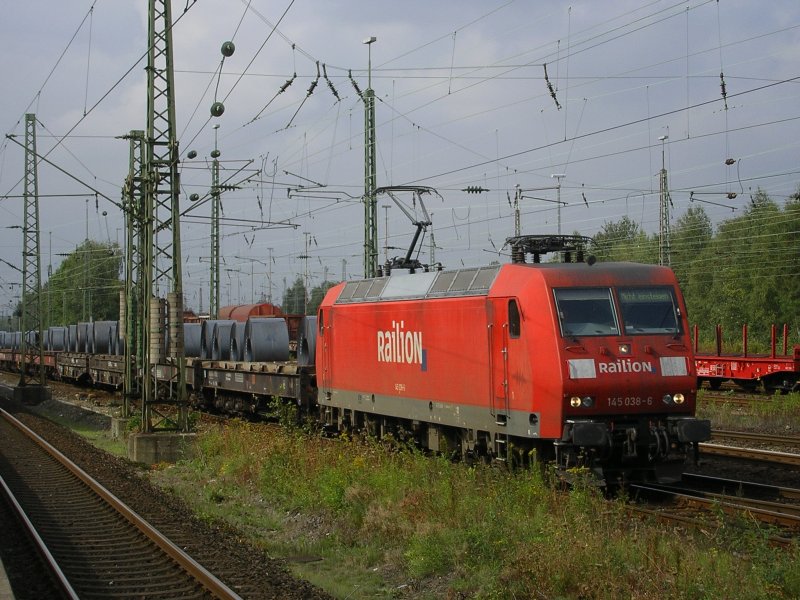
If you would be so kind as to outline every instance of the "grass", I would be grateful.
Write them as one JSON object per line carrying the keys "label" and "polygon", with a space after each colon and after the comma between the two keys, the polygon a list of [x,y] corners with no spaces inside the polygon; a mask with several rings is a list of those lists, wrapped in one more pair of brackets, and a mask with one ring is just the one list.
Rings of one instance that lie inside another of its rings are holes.
{"label": "grass", "polygon": [[114,438],[111,435],[111,430],[107,428],[101,428],[83,423],[77,422],[72,418],[52,413],[48,413],[47,418],[56,423],[71,430],[89,441],[97,447],[113,455],[126,458],[127,456],[127,443],[124,439]]}
{"label": "grass", "polygon": [[473,468],[409,451],[391,451],[375,441],[323,440],[299,431],[232,424],[201,434],[195,459],[153,473],[154,480],[178,493],[205,518],[230,522],[273,556],[286,557],[296,573],[342,598],[540,598],[800,598],[800,549],[781,550],[770,547],[765,529],[709,517],[708,525],[700,534],[630,519],[623,500],[607,501],[590,485],[565,492],[554,489],[538,471],[513,475],[491,468]]}
{"label": "grass", "polygon": [[768,397],[764,397],[764,401],[753,401],[747,407],[723,402],[705,402],[705,390],[698,390],[697,417],[711,419],[714,428],[718,429],[767,430],[788,435],[795,434],[800,434],[800,393],[778,394]]}

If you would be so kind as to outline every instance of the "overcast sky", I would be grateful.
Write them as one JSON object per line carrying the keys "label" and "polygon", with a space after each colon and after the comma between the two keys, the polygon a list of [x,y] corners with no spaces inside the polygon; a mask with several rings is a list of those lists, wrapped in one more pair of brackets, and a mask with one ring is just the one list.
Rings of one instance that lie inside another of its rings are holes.
{"label": "overcast sky", "polygon": [[[246,303],[270,293],[266,266],[272,256],[272,298],[279,304],[285,286],[308,269],[312,284],[363,274],[363,106],[348,77],[349,69],[361,90],[367,87],[368,36],[378,37],[372,46],[372,85],[377,97],[378,186],[419,184],[436,188],[442,197],[424,197],[434,222],[435,260],[449,268],[485,264],[494,259],[515,226],[508,200],[517,185],[530,190],[522,201],[523,233],[554,233],[558,230],[557,183],[561,180],[561,231],[593,235],[607,222],[629,216],[650,234],[658,229],[658,174],[664,155],[674,207],[673,222],[688,209],[693,191],[715,223],[741,213],[758,187],[780,202],[797,190],[800,179],[800,7],[796,0],[586,1],[443,1],[203,0],[173,2],[177,121],[182,161],[182,208],[189,208],[189,194],[207,194],[216,124],[224,179],[242,188],[224,193],[222,303]],[[123,216],[113,204],[94,195],[86,184],[117,200],[128,169],[128,142],[117,137],[146,126],[147,2],[118,0],[3,0],[2,129],[24,143],[24,114],[37,114],[37,150],[84,185],[43,162],[38,167],[43,274],[86,238],[123,242]],[[0,259],[21,267],[21,235],[22,211],[23,148],[3,136],[0,155]],[[190,308],[208,307],[209,203],[189,212],[182,227],[185,291]],[[388,220],[388,256],[403,255],[414,231],[410,220],[384,196],[378,207],[380,262],[384,261]],[[19,273],[0,260],[0,313],[7,313],[19,297]],[[310,97],[306,94],[317,73],[317,60],[341,100],[337,101],[323,75]],[[231,39],[237,50],[221,64],[220,46]],[[216,101],[224,102],[225,114],[212,119],[209,108]],[[460,191],[478,185],[490,191],[477,195]],[[429,236],[423,242],[422,262],[429,262]],[[297,73],[284,94],[277,91]],[[720,94],[722,71],[727,99]]]}

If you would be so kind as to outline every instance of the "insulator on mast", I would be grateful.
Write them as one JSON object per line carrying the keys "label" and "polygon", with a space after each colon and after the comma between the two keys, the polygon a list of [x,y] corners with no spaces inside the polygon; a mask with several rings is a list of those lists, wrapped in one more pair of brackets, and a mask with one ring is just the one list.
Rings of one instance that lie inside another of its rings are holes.
{"label": "insulator on mast", "polygon": [[348,76],[358,96],[363,99],[363,94],[358,85],[354,79],[352,75],[352,71],[348,69]]}
{"label": "insulator on mast", "polygon": [[558,110],[560,110],[561,106],[557,99],[555,91],[552,84],[549,79],[547,71],[547,67],[546,63],[543,64],[544,70],[544,75],[546,84],[550,94],[553,99]]}
{"label": "insulator on mast", "polygon": [[327,74],[326,65],[323,63],[322,67],[323,71],[323,75],[332,93],[337,100],[340,101],[340,98],[335,88],[329,78]]}

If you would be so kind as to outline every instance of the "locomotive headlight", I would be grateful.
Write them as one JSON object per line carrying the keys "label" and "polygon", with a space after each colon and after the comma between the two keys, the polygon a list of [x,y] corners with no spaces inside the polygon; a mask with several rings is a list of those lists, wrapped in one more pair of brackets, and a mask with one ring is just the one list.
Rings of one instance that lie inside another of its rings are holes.
{"label": "locomotive headlight", "polygon": [[673,397],[673,401],[674,403],[679,405],[684,403],[685,399],[684,395],[681,393],[675,393]]}
{"label": "locomotive headlight", "polygon": [[581,398],[577,396],[574,396],[570,398],[570,403],[571,407],[576,408],[577,408],[581,406],[582,402]]}
{"label": "locomotive headlight", "polygon": [[669,394],[665,394],[662,399],[664,403],[668,405],[673,403],[673,397]]}
{"label": "locomotive headlight", "polygon": [[586,408],[591,408],[594,404],[594,400],[591,396],[587,396],[582,399],[582,406]]}

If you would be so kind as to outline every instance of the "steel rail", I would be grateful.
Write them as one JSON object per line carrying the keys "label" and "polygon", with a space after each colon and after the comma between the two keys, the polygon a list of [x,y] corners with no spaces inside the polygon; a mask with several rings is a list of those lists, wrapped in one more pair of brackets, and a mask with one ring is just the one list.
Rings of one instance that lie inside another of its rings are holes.
{"label": "steel rail", "polygon": [[689,505],[697,506],[706,510],[718,508],[727,514],[735,515],[745,512],[762,522],[786,526],[796,530],[800,528],[800,508],[796,505],[787,505],[773,502],[742,498],[736,498],[722,494],[715,494],[698,491],[697,492],[680,488],[676,489],[668,486],[636,484],[631,487],[636,489],[668,495]]}
{"label": "steel rail", "polygon": [[772,398],[770,396],[760,395],[731,395],[724,393],[711,392],[707,390],[701,399],[700,397],[700,402],[727,403],[742,406],[747,406],[757,402],[765,403],[772,402]]}
{"label": "steel rail", "polygon": [[713,455],[742,458],[746,459],[785,465],[800,467],[800,454],[762,450],[706,443],[700,443],[699,446],[702,453]]}
{"label": "steel rail", "polygon": [[79,600],[79,596],[75,591],[45,543],[12,492],[4,480],[0,475],[0,490],[31,540],[37,551],[45,562],[59,587],[66,597],[75,600]]}
{"label": "steel rail", "polygon": [[702,485],[708,485],[710,484],[724,488],[740,490],[749,490],[778,497],[794,500],[800,500],[800,489],[759,483],[750,481],[735,480],[731,479],[696,473],[683,473],[682,477],[683,481],[696,481]]}
{"label": "steel rail", "polygon": [[[708,527],[708,522],[683,515],[674,513],[656,510],[639,506],[629,506],[628,510],[633,513],[644,515],[654,519],[662,523],[680,523],[696,529],[703,529]],[[793,538],[775,535],[770,535],[768,539],[774,545],[789,548],[794,542]]]}
{"label": "steel rail", "polygon": [[744,432],[724,430],[712,430],[712,436],[717,437],[749,441],[778,444],[793,447],[800,447],[800,437],[794,436],[783,436],[774,434],[770,434],[750,432]]}
{"label": "steel rail", "polygon": [[240,600],[240,596],[231,589],[157,530],[108,490],[86,473],[66,456],[6,411],[0,408],[0,415],[43,449],[113,508],[210,592],[221,599]]}

